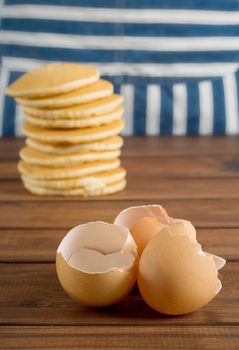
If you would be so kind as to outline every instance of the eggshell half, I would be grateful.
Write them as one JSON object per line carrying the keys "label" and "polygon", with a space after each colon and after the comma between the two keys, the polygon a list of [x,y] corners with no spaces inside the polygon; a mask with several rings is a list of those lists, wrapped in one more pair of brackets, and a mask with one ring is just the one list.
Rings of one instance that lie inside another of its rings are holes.
{"label": "eggshell half", "polygon": [[209,302],[219,291],[221,287],[216,266],[213,257],[209,256],[202,252],[201,247],[196,241],[191,239],[187,234],[183,234],[184,227],[182,223],[174,223],[161,230],[148,244],[140,257],[138,273],[138,284],[141,295],[148,305],[157,311],[165,314],[174,315],[186,314],[197,310]]}
{"label": "eggshell half", "polygon": [[115,220],[115,224],[123,225],[129,229],[137,245],[139,255],[141,255],[145,247],[150,240],[163,228],[170,223],[170,218],[165,210],[162,206],[158,205],[148,205],[150,206],[145,206],[131,207],[124,210],[117,216]]}
{"label": "eggshell half", "polygon": [[98,221],[77,226],[70,231],[63,239],[58,248],[56,258],[56,266],[58,277],[63,288],[69,296],[75,300],[88,306],[100,307],[110,305],[119,301],[128,294],[134,285],[136,279],[137,257],[137,247],[130,233],[127,228]]}

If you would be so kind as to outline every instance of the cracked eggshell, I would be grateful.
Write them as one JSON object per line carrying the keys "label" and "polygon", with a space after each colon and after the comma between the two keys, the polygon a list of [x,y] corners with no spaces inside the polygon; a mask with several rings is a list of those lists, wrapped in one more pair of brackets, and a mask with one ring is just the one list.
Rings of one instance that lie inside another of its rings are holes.
{"label": "cracked eggshell", "polygon": [[174,315],[186,314],[197,310],[214,298],[221,288],[221,283],[218,279],[217,267],[213,256],[208,255],[201,250],[201,247],[196,240],[191,239],[188,234],[183,234],[184,226],[182,223],[173,223],[166,227],[150,241],[140,257],[138,273],[138,284],[141,295],[147,304],[157,311],[165,314]]}
{"label": "cracked eggshell", "polygon": [[141,255],[145,247],[152,238],[161,230],[167,225],[169,224],[171,220],[166,211],[162,206],[158,205],[149,205],[147,206],[143,206],[131,207],[124,210],[117,216],[114,223],[120,225],[127,227],[130,231],[137,245],[139,255]]}
{"label": "cracked eggshell", "polygon": [[63,288],[70,297],[79,302],[87,306],[100,307],[111,305],[119,301],[128,294],[134,285],[136,280],[137,258],[137,248],[133,238],[127,228],[121,226],[98,221],[80,225],[72,229],[68,233],[63,239],[58,248],[56,258],[56,268],[58,277]]}
{"label": "cracked eggshell", "polygon": [[[196,230],[195,228],[190,221],[182,219],[173,219],[172,217],[170,225],[171,231],[174,235],[184,235],[186,234],[191,241],[193,241],[197,242],[196,234]],[[226,260],[220,257],[210,253],[204,252],[205,255],[210,256],[213,258],[217,271],[224,267],[225,263],[226,265]]]}

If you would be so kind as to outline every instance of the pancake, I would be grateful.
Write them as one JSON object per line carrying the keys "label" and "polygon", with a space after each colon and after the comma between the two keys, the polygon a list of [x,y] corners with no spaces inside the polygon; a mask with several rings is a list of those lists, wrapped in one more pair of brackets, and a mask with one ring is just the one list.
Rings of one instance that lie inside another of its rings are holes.
{"label": "pancake", "polygon": [[118,107],[118,108],[109,113],[95,116],[91,116],[86,118],[68,119],[44,119],[37,117],[33,117],[29,115],[25,114],[25,119],[28,123],[42,127],[49,128],[62,128],[66,129],[79,128],[83,128],[108,124],[116,120],[120,119],[123,115],[124,111],[122,107]]}
{"label": "pancake", "polygon": [[98,70],[96,67],[92,66],[74,63],[52,63],[32,70],[24,74],[6,89],[7,94],[11,96],[18,97],[23,96],[29,98],[34,98],[50,96],[65,93],[91,84],[97,81],[100,75]]}
{"label": "pancake", "polygon": [[24,106],[51,108],[66,107],[80,104],[95,100],[111,95],[113,92],[113,85],[109,82],[105,80],[100,80],[88,86],[77,89],[68,93],[58,95],[54,96],[50,96],[45,98],[32,99],[20,98],[16,98],[16,101]]}
{"label": "pancake", "polygon": [[70,144],[90,142],[101,140],[108,137],[117,135],[122,131],[124,127],[124,123],[123,119],[119,119],[107,125],[82,129],[63,130],[55,129],[46,129],[26,123],[23,126],[23,130],[27,136],[35,139],[41,141],[51,143],[72,143]]}
{"label": "pancake", "polygon": [[104,160],[95,162],[91,162],[64,168],[55,168],[43,167],[29,164],[24,161],[20,161],[18,164],[18,168],[21,174],[35,179],[63,179],[77,177],[81,177],[89,175],[114,169],[120,166],[120,159],[115,159],[113,160]]}
{"label": "pancake", "polygon": [[85,196],[83,197],[91,196],[106,195],[115,193],[120,191],[124,189],[126,185],[126,180],[124,179],[107,185],[103,188],[96,188],[88,190],[86,190],[83,188],[78,188],[66,190],[57,189],[59,190],[50,189],[34,185],[28,182],[24,179],[23,178],[23,182],[25,189],[26,189],[33,194],[37,195],[56,196]]}
{"label": "pancake", "polygon": [[113,150],[120,149],[123,145],[123,141],[122,137],[118,136],[113,136],[108,138],[98,141],[80,144],[73,144],[75,145],[61,143],[57,144],[52,144],[29,138],[26,139],[26,144],[30,147],[43,152],[57,154],[68,154],[80,151],[100,151]]}
{"label": "pancake", "polygon": [[121,152],[120,150],[104,151],[81,151],[76,153],[72,153],[67,155],[59,155],[51,154],[39,151],[29,147],[24,147],[20,152],[20,158],[29,164],[48,167],[66,167],[83,163],[87,162],[103,160],[114,159],[119,157]]}
{"label": "pancake", "polygon": [[123,97],[117,94],[113,94],[108,96],[91,102],[64,108],[52,109],[35,108],[26,106],[24,109],[25,114],[35,117],[38,117],[44,119],[56,119],[83,118],[88,117],[94,115],[99,115],[107,113],[111,111],[120,106],[123,102]]}
{"label": "pancake", "polygon": [[82,187],[86,189],[103,188],[108,184],[119,181],[125,178],[126,172],[124,168],[120,167],[115,169],[95,174],[89,175],[86,177],[77,177],[68,179],[54,180],[41,180],[32,178],[28,176],[22,175],[23,180],[33,185],[46,188],[53,189],[61,189],[66,190]]}

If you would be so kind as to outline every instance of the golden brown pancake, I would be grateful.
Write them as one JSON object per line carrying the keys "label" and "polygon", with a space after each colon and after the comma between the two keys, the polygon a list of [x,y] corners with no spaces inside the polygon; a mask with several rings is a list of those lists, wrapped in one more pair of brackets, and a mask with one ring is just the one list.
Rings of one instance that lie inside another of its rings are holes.
{"label": "golden brown pancake", "polygon": [[113,85],[109,82],[105,80],[100,80],[88,86],[80,88],[70,92],[63,94],[48,97],[44,98],[32,99],[28,98],[21,98],[23,97],[16,98],[16,101],[24,106],[50,108],[67,107],[80,104],[85,103],[92,101],[111,95],[113,92]]}
{"label": "golden brown pancake", "polygon": [[46,188],[53,189],[61,189],[66,190],[82,187],[86,189],[103,188],[108,184],[116,182],[121,180],[125,178],[126,172],[124,168],[118,166],[118,168],[111,170],[94,174],[89,175],[85,177],[78,177],[67,179],[48,180],[40,179],[35,179],[26,175],[22,175],[23,180],[30,184]]}
{"label": "golden brown pancake", "polygon": [[107,185],[103,188],[96,188],[87,190],[83,188],[77,188],[68,190],[64,190],[58,189],[59,190],[50,189],[34,185],[29,183],[25,180],[23,180],[23,182],[25,189],[26,189],[33,194],[37,195],[54,196],[85,196],[83,197],[91,196],[95,196],[112,194],[123,190],[126,186],[126,180],[124,179]]}
{"label": "golden brown pancake", "polygon": [[30,124],[42,127],[55,129],[59,128],[63,129],[82,128],[104,125],[109,124],[116,120],[120,119],[123,115],[124,111],[122,107],[119,107],[114,110],[105,114],[87,117],[87,118],[55,119],[46,119],[35,117],[25,114],[25,120]]}
{"label": "golden brown pancake", "polygon": [[20,161],[18,164],[18,168],[21,174],[36,179],[63,179],[77,177],[81,177],[93,174],[100,172],[107,171],[118,168],[120,165],[120,159],[115,159],[113,160],[108,160],[93,162],[85,163],[69,167],[54,168],[38,166],[29,164],[24,161]]}
{"label": "golden brown pancake", "polygon": [[7,88],[6,91],[8,95],[16,97],[23,96],[29,98],[35,98],[55,95],[69,92],[91,84],[97,81],[100,75],[98,70],[96,67],[92,66],[74,63],[51,63],[32,70],[24,74]]}
{"label": "golden brown pancake", "polygon": [[118,134],[123,130],[124,126],[124,119],[119,119],[107,125],[100,126],[81,129],[72,129],[68,130],[60,129],[47,129],[36,126],[26,123],[23,126],[23,130],[27,136],[40,141],[51,143],[69,143],[73,144],[78,143],[83,143],[96,141],[104,139],[108,137],[114,136]]}
{"label": "golden brown pancake", "polygon": [[25,113],[34,117],[38,117],[44,119],[56,119],[83,118],[88,117],[94,115],[99,115],[107,113],[111,111],[120,106],[123,102],[123,97],[117,94],[111,94],[109,96],[86,103],[81,104],[63,108],[51,109],[38,108],[30,107],[25,106],[24,111]]}
{"label": "golden brown pancake", "polygon": [[83,163],[94,161],[106,160],[118,158],[120,155],[120,150],[104,151],[82,151],[65,155],[59,155],[42,152],[29,147],[25,147],[20,150],[20,156],[22,160],[29,164],[41,166],[52,167],[66,167]]}
{"label": "golden brown pancake", "polygon": [[108,138],[97,141],[85,143],[77,144],[69,144],[59,143],[53,144],[44,142],[34,139],[30,138],[26,138],[26,144],[30,147],[43,152],[57,154],[68,154],[80,151],[98,151],[115,150],[120,149],[123,145],[123,138],[117,135],[117,136],[108,137]]}

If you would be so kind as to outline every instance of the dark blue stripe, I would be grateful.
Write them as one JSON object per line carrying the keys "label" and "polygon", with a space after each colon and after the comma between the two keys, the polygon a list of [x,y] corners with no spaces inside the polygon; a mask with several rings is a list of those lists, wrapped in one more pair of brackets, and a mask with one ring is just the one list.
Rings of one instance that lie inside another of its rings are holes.
{"label": "dark blue stripe", "polygon": [[[5,96],[5,100],[3,114],[3,120],[2,131],[4,136],[14,136],[15,132],[15,112],[16,106],[14,101],[11,97],[7,96]],[[11,72],[10,75],[9,80],[9,84],[10,84],[18,78],[21,74],[22,73],[15,72]]]}
{"label": "dark blue stripe", "polygon": [[[8,5],[20,5],[24,4],[35,5],[50,5],[55,6],[53,5],[64,6],[78,6],[82,7],[111,8],[122,7],[121,4],[125,2],[120,0],[119,1],[115,0],[67,0],[67,4],[65,0],[51,0],[49,3],[49,0],[5,0],[5,4]],[[118,4],[119,2],[119,6],[117,6]]]}
{"label": "dark blue stripe", "polygon": [[202,25],[180,24],[157,24],[153,23],[151,24],[133,23],[135,24],[127,23],[109,23],[87,22],[78,21],[56,20],[32,19],[27,19],[3,18],[1,26],[3,30],[21,31],[28,32],[60,33],[67,34],[90,35],[121,35],[123,34],[129,36],[144,36],[158,37],[162,36],[173,37],[195,37],[218,36],[239,36],[239,25]]}
{"label": "dark blue stripe", "polygon": [[[70,6],[101,7],[116,8],[154,8],[183,9],[195,9],[218,10],[234,10],[238,9],[238,0],[179,0],[162,0],[158,1],[152,0],[102,0],[68,0],[67,5]],[[23,4],[42,4],[49,5],[49,0],[5,0],[6,5]],[[66,1],[64,0],[52,0],[50,5],[66,5]]]}
{"label": "dark blue stripe", "polygon": [[225,105],[224,92],[223,83],[222,79],[216,79],[212,82],[213,94],[214,113],[213,132],[215,134],[225,134],[225,129],[226,119],[225,115],[226,115],[225,109]]}
{"label": "dark blue stripe", "polygon": [[[86,62],[113,62],[118,61],[118,57],[121,57],[122,52],[118,51],[108,50],[90,50],[68,49],[55,48],[39,47],[26,46],[10,45],[0,45],[1,56],[20,57],[25,58],[45,60],[55,61]],[[123,61],[122,57],[120,61]]]}
{"label": "dark blue stripe", "polygon": [[104,79],[106,79],[111,82],[114,86],[114,92],[120,94],[121,86],[121,85],[123,82],[123,77],[121,76],[110,76],[102,75],[103,80]]}
{"label": "dark blue stripe", "polygon": [[5,56],[29,58],[47,60],[85,62],[118,62],[141,63],[187,63],[219,62],[239,62],[239,50],[235,51],[193,52],[161,52],[133,50],[122,51],[120,50],[94,50],[72,49],[38,47],[0,44],[0,48],[1,56]]}
{"label": "dark blue stripe", "polygon": [[146,123],[146,85],[137,85],[135,86],[134,97],[134,122],[133,126],[134,130],[134,135],[145,135]]}
{"label": "dark blue stripe", "polygon": [[[121,86],[120,84],[114,84],[114,93],[120,94]],[[111,79],[108,79],[108,76],[107,79],[109,80]]]}
{"label": "dark blue stripe", "polygon": [[120,34],[119,26],[117,24],[111,23],[83,22],[77,21],[57,20],[25,19],[20,19],[8,18],[6,19],[2,19],[2,29],[5,30],[19,31],[28,32],[59,33],[64,34],[92,35],[113,35],[117,33],[117,30]]}
{"label": "dark blue stripe", "polygon": [[187,91],[188,109],[187,130],[187,134],[194,135],[198,135],[199,133],[199,117],[200,113],[199,100],[199,92],[198,83],[187,84]]}
{"label": "dark blue stripe", "polygon": [[3,126],[2,128],[3,136],[8,136],[6,137],[13,136],[14,136],[15,132],[15,107],[16,109],[15,102],[8,96],[6,96],[5,99],[3,115]]}
{"label": "dark blue stripe", "polygon": [[169,85],[161,86],[161,101],[160,122],[160,134],[163,135],[170,135],[172,134],[173,116],[173,102],[172,85],[168,84]]}

